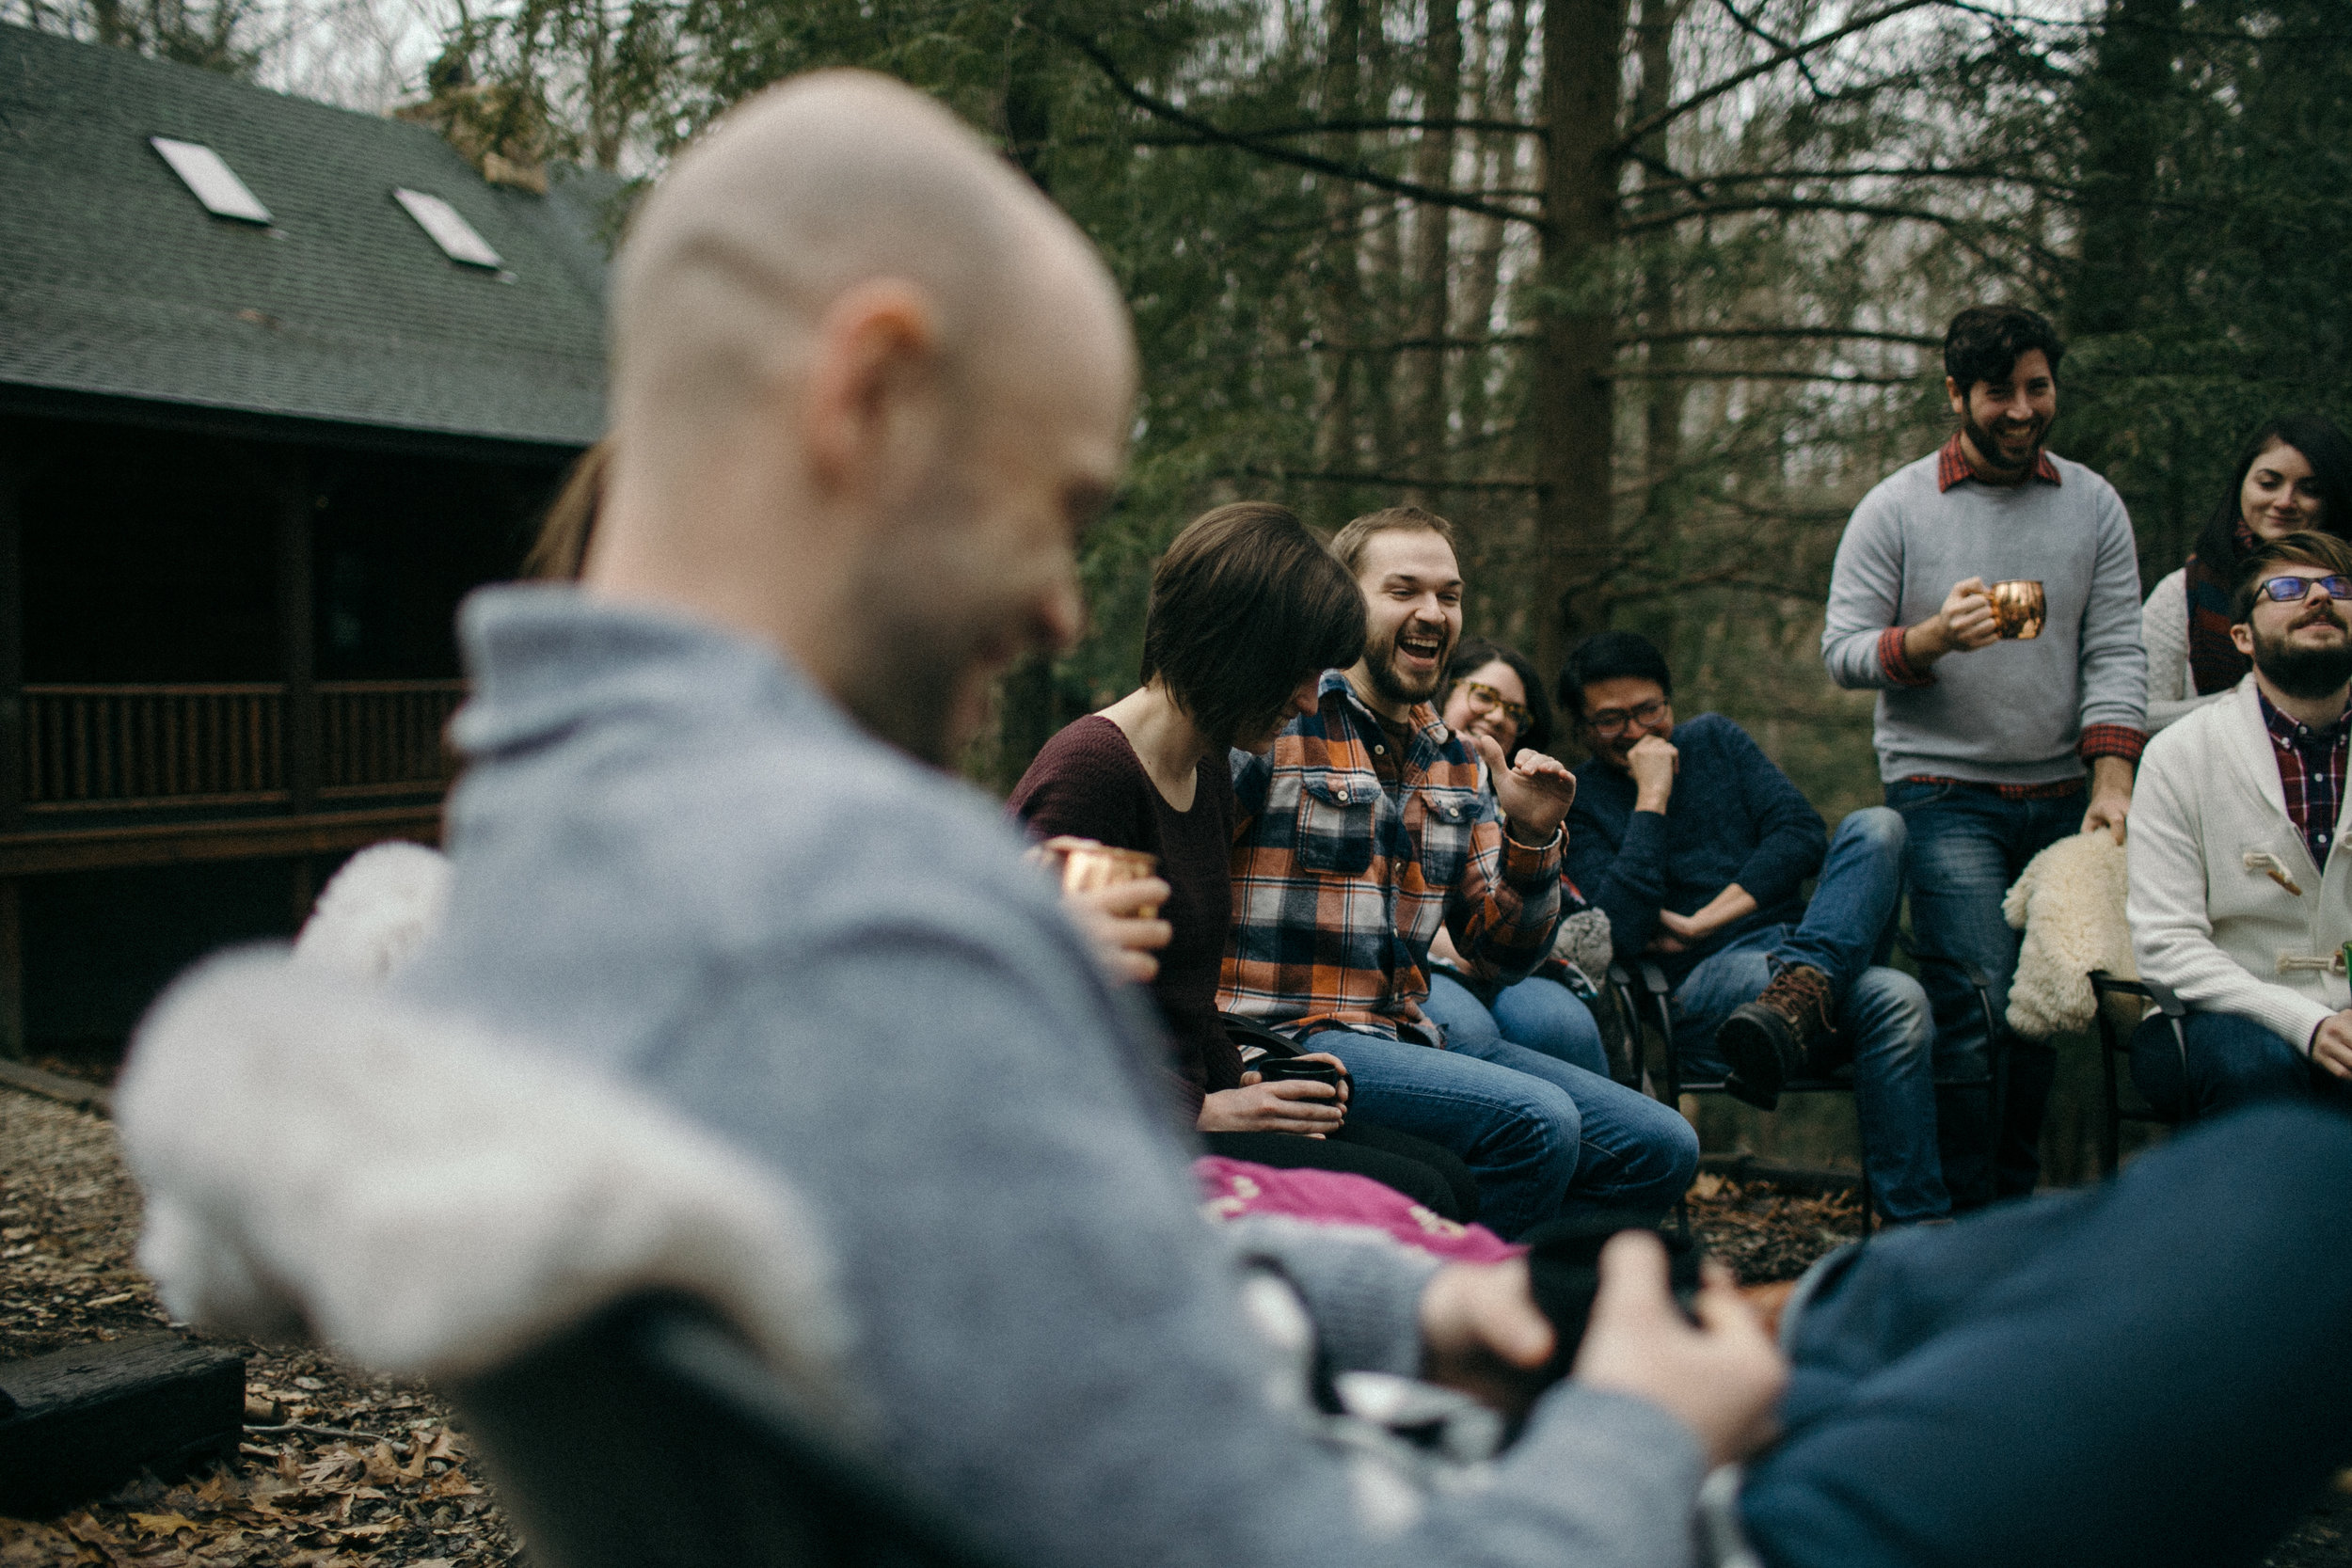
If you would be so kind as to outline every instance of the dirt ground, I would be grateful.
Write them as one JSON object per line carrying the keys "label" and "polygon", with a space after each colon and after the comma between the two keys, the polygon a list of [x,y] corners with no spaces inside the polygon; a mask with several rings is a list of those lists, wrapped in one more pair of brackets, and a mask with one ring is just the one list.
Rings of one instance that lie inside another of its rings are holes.
{"label": "dirt ground", "polygon": [[[469,1568],[516,1560],[518,1549],[465,1456],[465,1438],[432,1394],[356,1372],[315,1352],[258,1345],[189,1333],[188,1338],[246,1351],[248,1426],[236,1465],[171,1483],[137,1480],[102,1501],[48,1521],[0,1519],[0,1568],[82,1564],[170,1568],[245,1564],[310,1568]],[[0,1361],[171,1325],[134,1261],[139,1198],[118,1156],[111,1124],[103,1117],[14,1090],[0,1089]]]}
{"label": "dirt ground", "polygon": [[[320,1353],[213,1338],[172,1325],[133,1260],[140,1204],[103,1116],[0,1087],[0,1361],[167,1326],[206,1342],[232,1344],[247,1353],[248,1424],[236,1465],[167,1484],[145,1478],[86,1508],[40,1522],[0,1517],[0,1568],[103,1564],[117,1568],[479,1568],[522,1560],[522,1553],[467,1457],[465,1434],[431,1392],[364,1375]],[[1691,1218],[1701,1240],[1748,1284],[1793,1278],[1823,1252],[1859,1235],[1860,1212],[1850,1196],[1813,1196],[1706,1175],[1692,1191]],[[2352,1494],[2330,1494],[2267,1560],[2269,1568],[2352,1567]]]}

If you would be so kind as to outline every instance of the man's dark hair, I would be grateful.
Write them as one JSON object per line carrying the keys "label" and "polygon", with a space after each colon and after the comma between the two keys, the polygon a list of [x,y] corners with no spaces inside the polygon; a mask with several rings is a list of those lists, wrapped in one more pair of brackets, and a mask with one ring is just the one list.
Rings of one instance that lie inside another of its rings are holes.
{"label": "man's dark hair", "polygon": [[1629,677],[1655,680],[1665,695],[1671,698],[1673,687],[1671,672],[1663,656],[1648,639],[1631,631],[1613,630],[1595,633],[1579,643],[1565,661],[1559,682],[1558,695],[1562,709],[1581,720],[1585,712],[1584,687],[1610,679]]}
{"label": "man's dark hair", "polygon": [[1517,746],[1549,753],[1553,721],[1552,709],[1534,663],[1515,649],[1478,636],[1464,637],[1455,646],[1439,689],[1449,697],[1454,686],[1488,664],[1499,660],[1509,666],[1519,677],[1532,717],[1518,736]]}
{"label": "man's dark hair", "polygon": [[2232,624],[2249,623],[2255,605],[2260,583],[2286,565],[2316,566],[2331,574],[2352,577],[2352,545],[2331,534],[2300,531],[2263,544],[2248,553],[2238,571],[2231,602]]}
{"label": "man's dark hair", "polygon": [[1964,398],[1976,383],[2006,380],[2020,356],[2037,348],[2043,352],[2055,379],[2065,349],[2054,326],[2045,317],[2020,306],[1973,306],[1954,317],[1947,329],[1944,346],[1945,369]]}
{"label": "man's dark hair", "polygon": [[2342,537],[2352,537],[2352,439],[2325,416],[2306,412],[2281,416],[2266,421],[2241,450],[2226,488],[2193,547],[2198,558],[2224,577],[2231,576],[2242,550],[2237,538],[2243,517],[2242,494],[2245,479],[2259,458],[2274,445],[2291,446],[2311,464],[2314,486],[2324,502],[2319,530]]}
{"label": "man's dark hair", "polygon": [[1352,577],[1286,506],[1254,500],[1220,506],[1197,518],[1179,533],[1154,569],[1144,637],[1140,677],[1162,679],[1178,706],[1215,742],[1229,745],[1276,718],[1301,682],[1321,670],[1353,664],[1362,654],[1366,629],[1364,600]]}
{"label": "man's dark hair", "polygon": [[1359,516],[1343,526],[1331,541],[1330,551],[1353,578],[1360,573],[1362,556],[1370,540],[1380,532],[1400,531],[1428,531],[1438,535],[1452,547],[1458,548],[1454,530],[1448,520],[1415,505],[1400,504]]}

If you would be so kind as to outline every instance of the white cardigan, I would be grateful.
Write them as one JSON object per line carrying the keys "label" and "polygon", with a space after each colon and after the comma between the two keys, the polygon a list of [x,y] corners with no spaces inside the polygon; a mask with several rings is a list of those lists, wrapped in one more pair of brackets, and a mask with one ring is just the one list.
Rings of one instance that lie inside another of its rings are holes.
{"label": "white cardigan", "polygon": [[2228,693],[2198,694],[2190,666],[2185,567],[2160,578],[2143,604],[2141,632],[2147,657],[2147,727],[2152,736],[2197,709],[2218,701]]}
{"label": "white cardigan", "polygon": [[[2331,970],[2280,966],[2281,958],[2328,958],[2352,938],[2352,856],[2342,841],[2352,810],[2341,814],[2323,873],[2290,817],[2269,733],[2263,720],[2252,674],[2218,700],[2200,706],[2150,741],[2140,764],[2129,820],[2127,915],[2139,973],[2171,987],[2192,1009],[2231,1013],[2253,1021],[2305,1051],[2318,1023],[2352,1003],[2340,959]],[[2292,895],[2249,856],[2272,856],[2302,891]]]}

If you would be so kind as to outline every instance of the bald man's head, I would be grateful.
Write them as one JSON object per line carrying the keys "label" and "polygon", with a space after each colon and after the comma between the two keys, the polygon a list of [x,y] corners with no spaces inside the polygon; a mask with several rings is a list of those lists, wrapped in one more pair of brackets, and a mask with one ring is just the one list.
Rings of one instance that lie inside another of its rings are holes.
{"label": "bald man's head", "polygon": [[934,309],[944,368],[968,371],[992,332],[1021,313],[1026,276],[1084,244],[1030,185],[936,103],[887,78],[846,71],[805,77],[767,91],[726,118],[660,182],[637,214],[616,267],[612,300],[616,399],[623,422],[660,429],[674,421],[705,422],[787,377],[816,320],[847,288],[880,278],[898,279],[920,290]]}
{"label": "bald man's head", "polygon": [[612,483],[586,572],[592,588],[679,603],[780,644],[881,733],[930,757],[952,752],[989,672],[1031,645],[1065,643],[1077,630],[1074,536],[1117,480],[1134,393],[1133,350],[1122,300],[1089,244],[1034,186],[937,103],[886,77],[831,71],[785,84],[746,103],[677,161],[639,210],[616,264],[612,293]]}

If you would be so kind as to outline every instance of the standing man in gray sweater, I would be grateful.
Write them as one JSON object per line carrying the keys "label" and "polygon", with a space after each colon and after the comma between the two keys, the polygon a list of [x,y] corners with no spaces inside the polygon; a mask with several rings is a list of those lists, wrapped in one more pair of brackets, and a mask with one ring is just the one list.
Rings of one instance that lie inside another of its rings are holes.
{"label": "standing man in gray sweater", "polygon": [[[2139,636],[2137,548],[2122,500],[2099,474],[2044,451],[2064,349],[2050,323],[2029,309],[1976,306],[1956,315],[1945,338],[1946,390],[1961,426],[1943,448],[1882,481],[1858,505],[1836,553],[1822,643],[1826,668],[1840,687],[1879,689],[1874,737],[1887,800],[1910,830],[1906,867],[1914,934],[1923,952],[1974,966],[1987,980],[1996,1019],[2005,1015],[2020,939],[2001,916],[2002,895],[2036,852],[2071,832],[2106,831],[2122,842],[2136,763],[2145,740],[2145,657]],[[1937,1077],[1991,1084],[1995,1044],[2008,1055],[2007,1108],[1997,1151],[1987,1161],[1989,1088],[1948,1087],[1939,1095],[1939,1139],[1955,1208],[2030,1191],[2039,1173],[2037,1142],[2055,1063],[2049,1048],[2009,1032],[1990,1042],[1973,988],[1959,966],[1929,963],[1924,974],[1938,1022]]]}

